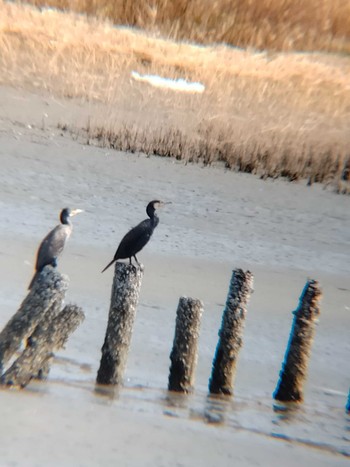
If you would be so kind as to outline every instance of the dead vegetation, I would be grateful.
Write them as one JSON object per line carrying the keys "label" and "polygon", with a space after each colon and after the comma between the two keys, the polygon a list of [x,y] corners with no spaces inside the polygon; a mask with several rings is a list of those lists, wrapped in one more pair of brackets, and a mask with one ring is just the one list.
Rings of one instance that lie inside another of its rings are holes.
{"label": "dead vegetation", "polygon": [[[99,109],[69,131],[85,135],[88,141],[122,150],[142,152],[209,164],[219,161],[231,169],[255,173],[265,177],[286,177],[291,180],[306,178],[310,182],[337,183],[341,180],[344,169],[350,158],[350,84],[350,57],[324,54],[275,53],[245,51],[223,46],[202,47],[163,39],[125,28],[120,29],[99,20],[50,10],[39,11],[30,7],[0,2],[0,82],[100,104]],[[131,79],[131,70],[146,73],[201,82],[206,86],[204,94],[187,94],[154,88]],[[67,122],[62,121],[62,127],[67,128]]]}
{"label": "dead vegetation", "polygon": [[342,0],[220,0],[216,1],[206,0],[79,0],[29,0],[29,3],[39,6],[44,5],[82,13],[109,20],[116,24],[135,26],[151,32],[159,33],[174,40],[187,40],[206,44],[222,42],[236,46],[285,51],[297,50],[310,51],[337,51],[350,52],[350,2]]}

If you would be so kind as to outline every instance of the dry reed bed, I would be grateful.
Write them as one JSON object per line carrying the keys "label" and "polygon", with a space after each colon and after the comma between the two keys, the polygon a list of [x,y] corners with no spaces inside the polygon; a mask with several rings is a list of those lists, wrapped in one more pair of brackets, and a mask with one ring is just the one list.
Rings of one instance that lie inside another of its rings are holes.
{"label": "dry reed bed", "polygon": [[51,0],[29,0],[29,4],[46,5],[109,19],[116,24],[135,26],[153,32],[159,32],[174,40],[187,40],[207,44],[215,42],[224,42],[235,46],[287,51],[296,50],[317,50],[350,52],[350,2],[346,0],[220,0],[214,1],[206,0]]}
{"label": "dry reed bed", "polygon": [[[0,2],[0,82],[49,92],[57,95],[99,102],[101,110],[81,124],[81,128],[70,128],[75,132],[85,132],[87,139],[119,149],[169,156],[190,161],[224,162],[227,167],[272,177],[285,176],[293,180],[306,177],[312,180],[326,182],[339,179],[349,157],[350,89],[350,58],[317,54],[279,54],[255,53],[222,46],[204,47],[169,41],[127,29],[118,29],[100,21],[50,10],[38,11],[30,7]],[[141,73],[155,73],[172,78],[182,78],[203,82],[207,88],[202,95],[187,95],[150,87],[142,83],[132,81],[129,74],[133,69]]]}

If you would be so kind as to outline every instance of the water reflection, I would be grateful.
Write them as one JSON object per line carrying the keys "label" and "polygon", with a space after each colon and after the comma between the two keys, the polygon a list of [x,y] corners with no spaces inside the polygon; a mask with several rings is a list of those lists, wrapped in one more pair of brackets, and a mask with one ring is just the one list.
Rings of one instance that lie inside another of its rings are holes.
{"label": "water reflection", "polygon": [[189,402],[191,395],[179,392],[173,391],[167,391],[164,400],[164,404],[167,408],[163,411],[164,415],[175,417],[187,417],[188,412]]}
{"label": "water reflection", "polygon": [[295,402],[284,402],[276,401],[273,405],[273,410],[277,416],[273,421],[273,423],[278,424],[279,422],[286,423],[292,423],[300,418],[301,408],[302,407],[299,403]]}
{"label": "water reflection", "polygon": [[204,420],[208,423],[218,425],[222,425],[226,424],[227,420],[227,416],[230,410],[232,410],[232,400],[230,396],[220,395],[208,395],[206,399],[204,410]]}
{"label": "water reflection", "polygon": [[204,402],[202,397],[195,396],[194,394],[186,394],[179,392],[167,391],[163,401],[165,406],[164,415],[173,417],[184,418],[188,418],[192,420],[198,420],[209,424],[222,425],[226,424],[228,414],[232,409],[232,398],[222,395],[210,395],[206,396]]}
{"label": "water reflection", "polygon": [[95,395],[105,399],[105,401],[112,402],[116,400],[119,400],[120,396],[120,389],[121,389],[119,385],[104,385],[95,383],[94,391],[93,391]]}
{"label": "water reflection", "polygon": [[96,404],[102,407],[114,406],[125,413],[142,414],[146,413],[155,418],[170,417],[177,418],[179,422],[187,420],[212,426],[261,436],[266,438],[285,440],[296,445],[321,449],[328,452],[350,456],[349,446],[350,414],[344,413],[344,403],[330,404],[328,400],[316,403],[312,401],[309,406],[304,404],[273,402],[269,397],[249,398],[232,397],[221,395],[208,395],[204,386],[189,394],[168,391],[164,388],[143,386],[129,380],[127,386],[99,385],[95,383],[95,376],[84,372],[87,366],[82,367],[81,373],[77,372],[75,364],[71,372],[68,367],[70,363],[55,369],[56,377],[52,377],[44,384],[34,381],[24,390],[17,394],[36,396],[50,400],[76,399],[81,406]]}

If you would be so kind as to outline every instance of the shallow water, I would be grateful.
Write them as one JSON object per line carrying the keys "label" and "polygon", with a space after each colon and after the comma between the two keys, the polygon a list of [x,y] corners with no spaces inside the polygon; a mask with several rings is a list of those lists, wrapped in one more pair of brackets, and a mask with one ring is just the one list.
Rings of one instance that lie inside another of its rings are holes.
{"label": "shallow water", "polygon": [[[48,383],[33,383],[24,391],[17,394],[17,398],[25,398],[28,404],[28,397],[44,398],[47,406],[61,406],[63,419],[55,418],[58,429],[62,423],[69,421],[65,407],[73,404],[81,419],[81,423],[92,423],[96,421],[87,417],[86,410],[94,412],[94,417],[99,418],[98,407],[105,407],[113,416],[114,410],[118,410],[118,417],[151,417],[153,422],[162,426],[164,419],[175,419],[181,423],[182,429],[190,425],[195,430],[204,425],[212,426],[225,431],[234,440],[235,434],[240,433],[271,442],[271,450],[277,441],[287,442],[294,447],[301,447],[309,451],[325,455],[326,465],[342,465],[342,459],[350,458],[350,417],[345,415],[343,405],[346,395],[319,388],[319,400],[310,404],[288,405],[277,405],[269,398],[251,398],[240,395],[235,397],[209,396],[205,390],[196,390],[193,394],[183,395],[160,388],[142,386],[129,379],[122,388],[108,388],[95,385],[94,377],[88,364],[61,358],[56,363]],[[327,464],[327,455],[331,458],[333,463]],[[106,430],[112,430],[114,425],[107,425]],[[5,438],[8,434],[2,433]]]}

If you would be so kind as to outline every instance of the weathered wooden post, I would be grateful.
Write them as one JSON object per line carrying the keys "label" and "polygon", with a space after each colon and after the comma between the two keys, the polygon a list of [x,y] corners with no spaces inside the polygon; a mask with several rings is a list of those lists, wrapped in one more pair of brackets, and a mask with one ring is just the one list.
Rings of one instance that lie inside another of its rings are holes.
{"label": "weathered wooden post", "polygon": [[121,384],[125,367],[132,334],[143,274],[143,267],[136,267],[132,265],[119,262],[116,262],[111,297],[111,301],[107,328],[104,343],[102,349],[102,355],[96,381],[99,384]]}
{"label": "weathered wooden post", "polygon": [[74,305],[68,305],[46,326],[38,325],[31,337],[26,347],[20,356],[2,376],[0,380],[1,384],[22,387],[26,386],[30,381],[39,371],[53,356],[52,352],[63,347],[70,336],[85,318],[83,311],[78,307]]}
{"label": "weathered wooden post", "polygon": [[194,385],[195,371],[198,357],[197,352],[199,334],[201,319],[203,311],[203,303],[199,300],[185,297],[181,297],[177,309],[176,325],[173,346],[170,356],[171,364],[168,385],[168,390],[187,393],[191,391]]}
{"label": "weathered wooden post", "polygon": [[68,285],[68,278],[62,275],[55,269],[50,266],[46,266],[41,273],[39,278],[35,283],[22,303],[19,309],[8,322],[0,334],[0,375],[4,367],[19,348],[23,339],[29,337],[40,322],[44,323],[47,317],[49,321],[57,314],[61,307]]}
{"label": "weathered wooden post", "polygon": [[219,334],[219,338],[213,363],[212,373],[209,383],[209,392],[212,394],[221,394],[232,395],[233,391],[237,360],[239,351],[243,343],[243,332],[247,305],[253,285],[253,274],[249,271],[244,272],[242,269],[234,269],[232,275],[225,308],[223,312],[222,322]]}
{"label": "weathered wooden post", "polygon": [[301,402],[303,399],[303,385],[306,378],[307,371],[315,329],[316,322],[320,313],[319,304],[322,294],[318,282],[314,280],[308,280],[300,296],[298,308],[293,312],[294,318],[288,344],[277,387],[273,395],[274,399],[283,402]]}

